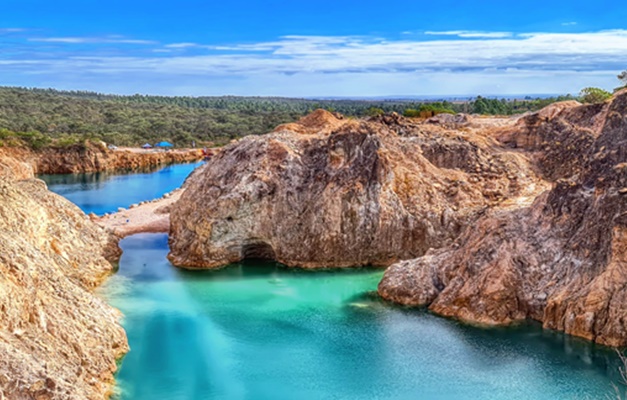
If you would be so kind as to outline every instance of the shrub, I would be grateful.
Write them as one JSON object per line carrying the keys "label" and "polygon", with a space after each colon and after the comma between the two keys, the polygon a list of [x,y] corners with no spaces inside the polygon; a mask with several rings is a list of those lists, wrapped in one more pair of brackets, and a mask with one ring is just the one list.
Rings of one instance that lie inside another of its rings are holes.
{"label": "shrub", "polygon": [[371,116],[377,116],[382,115],[386,112],[382,109],[377,107],[371,107],[366,111],[366,115]]}
{"label": "shrub", "polygon": [[79,135],[63,135],[56,140],[54,144],[59,147],[69,147],[77,144],[83,140]]}
{"label": "shrub", "polygon": [[586,103],[601,103],[610,98],[612,94],[602,89],[593,87],[588,87],[581,90],[580,94],[580,98],[581,102]]}
{"label": "shrub", "polygon": [[423,104],[417,109],[406,109],[403,114],[404,116],[409,117],[415,117],[428,118],[440,114],[444,113],[451,114],[456,114],[456,112],[448,107],[442,103],[437,102],[435,103]]}

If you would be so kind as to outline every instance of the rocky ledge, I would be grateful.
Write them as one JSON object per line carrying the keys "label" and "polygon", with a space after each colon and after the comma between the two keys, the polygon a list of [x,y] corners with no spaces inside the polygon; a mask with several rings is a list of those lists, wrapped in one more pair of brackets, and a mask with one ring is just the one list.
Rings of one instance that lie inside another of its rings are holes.
{"label": "rocky ledge", "polygon": [[0,156],[0,399],[103,399],[110,393],[117,361],[128,349],[125,332],[119,324],[120,313],[90,292],[114,270],[109,260],[116,260],[120,254],[116,238],[87,219],[77,207],[61,197],[49,192],[43,182],[32,177],[32,165]]}
{"label": "rocky ledge", "polygon": [[84,145],[76,145],[64,148],[48,148],[37,151],[21,148],[8,148],[0,149],[0,154],[8,158],[18,159],[31,165],[36,174],[62,174],[128,170],[145,170],[166,164],[182,163],[198,161],[203,158],[202,150],[198,149],[164,151],[123,148],[111,150],[102,142],[92,143],[88,142]]}
{"label": "rocky ledge", "polygon": [[187,182],[185,191],[172,210],[170,233],[170,260],[176,265],[188,268],[214,268],[246,258],[270,258],[288,265],[308,268],[349,267],[364,265],[389,265],[397,261],[422,256],[427,250],[450,244],[465,227],[477,220],[487,209],[516,207],[528,203],[547,187],[545,181],[537,176],[529,162],[517,149],[511,149],[484,132],[514,124],[516,120],[480,119],[465,118],[440,124],[437,120],[421,124],[395,115],[363,120],[350,119],[319,110],[296,123],[284,125],[267,135],[246,137],[226,147]]}
{"label": "rocky ledge", "polygon": [[515,127],[509,127],[497,135],[504,144],[528,152],[545,176],[556,181],[553,189],[540,195],[531,206],[512,210],[492,210],[484,215],[453,244],[444,248],[430,250],[425,256],[393,265],[387,270],[379,288],[380,295],[393,302],[413,306],[427,306],[436,313],[474,323],[497,325],[528,319],[541,321],[544,327],[558,330],[611,346],[627,346],[627,90],[607,103],[594,106],[566,105],[526,117]]}

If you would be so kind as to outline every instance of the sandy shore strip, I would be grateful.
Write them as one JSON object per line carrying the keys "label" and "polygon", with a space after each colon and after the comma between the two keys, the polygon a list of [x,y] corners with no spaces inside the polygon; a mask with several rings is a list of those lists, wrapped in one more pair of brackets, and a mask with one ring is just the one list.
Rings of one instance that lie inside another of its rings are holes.
{"label": "sandy shore strip", "polygon": [[110,230],[116,235],[122,238],[131,235],[139,233],[168,233],[170,224],[169,215],[171,205],[177,201],[185,190],[180,188],[168,193],[158,199],[140,203],[136,205],[132,205],[127,209],[120,208],[118,212],[99,217],[93,214],[89,217],[96,223]]}

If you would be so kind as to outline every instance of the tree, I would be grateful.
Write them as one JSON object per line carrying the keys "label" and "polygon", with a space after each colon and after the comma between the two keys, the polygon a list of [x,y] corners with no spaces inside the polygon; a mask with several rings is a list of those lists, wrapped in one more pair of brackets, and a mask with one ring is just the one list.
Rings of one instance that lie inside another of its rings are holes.
{"label": "tree", "polygon": [[[82,91],[60,91],[52,89],[26,89],[0,86],[0,145],[29,145],[35,147],[62,145],[87,139],[102,140],[111,144],[127,146],[137,146],[147,142],[157,142],[169,138],[176,142],[187,143],[190,139],[202,142],[226,143],[235,137],[252,134],[261,134],[272,131],[277,125],[295,121],[307,113],[319,108],[331,109],[347,116],[361,116],[395,112],[417,117],[427,117],[438,113],[473,112],[484,114],[509,114],[536,111],[553,102],[568,99],[564,96],[516,101],[492,99],[479,97],[471,102],[449,102],[444,100],[427,102],[398,100],[316,100],[267,97],[240,97],[230,96],[208,97],[173,97],[138,95],[124,96]],[[46,139],[32,132],[41,133]]]}
{"label": "tree", "polygon": [[370,107],[370,108],[366,110],[366,115],[369,116],[377,116],[382,115],[386,112],[382,109],[377,107]]}
{"label": "tree", "polygon": [[583,103],[601,103],[608,99],[612,96],[611,93],[599,88],[592,87],[588,87],[581,90],[580,94],[580,98]]}

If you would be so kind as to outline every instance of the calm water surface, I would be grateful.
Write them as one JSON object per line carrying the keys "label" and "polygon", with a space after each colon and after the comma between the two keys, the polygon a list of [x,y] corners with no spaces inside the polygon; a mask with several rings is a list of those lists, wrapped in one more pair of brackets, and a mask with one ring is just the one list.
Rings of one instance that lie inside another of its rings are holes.
{"label": "calm water surface", "polygon": [[116,211],[120,207],[127,207],[132,204],[156,198],[179,187],[192,170],[202,163],[197,163],[169,165],[151,172],[141,173],[117,174],[106,172],[83,174],[51,175],[42,175],[38,176],[47,183],[50,190],[67,198],[76,204],[86,213],[94,212],[99,215]]}
{"label": "calm water surface", "polygon": [[[181,399],[266,399],[270,400],[317,399],[358,400],[381,399],[602,399],[612,394],[612,383],[618,380],[618,359],[610,350],[532,325],[501,329],[478,329],[434,316],[425,311],[404,309],[384,304],[374,293],[383,271],[372,269],[320,271],[313,272],[284,268],[274,263],[252,261],[216,271],[185,271],[172,267],[167,260],[167,237],[161,233],[131,236],[120,243],[124,251],[118,273],[99,289],[99,293],[125,314],[124,325],[128,333],[131,350],[122,362],[118,377],[118,398],[126,400]],[[108,186],[124,191],[123,187],[156,188],[144,175],[126,175],[123,179],[137,182]],[[88,184],[82,189],[68,190],[72,194],[81,191],[91,192]],[[102,201],[100,210],[117,207]],[[123,207],[137,201],[120,198]],[[92,199],[89,192],[74,199]],[[93,190],[105,190],[99,184]],[[158,172],[152,179],[161,180]]]}

